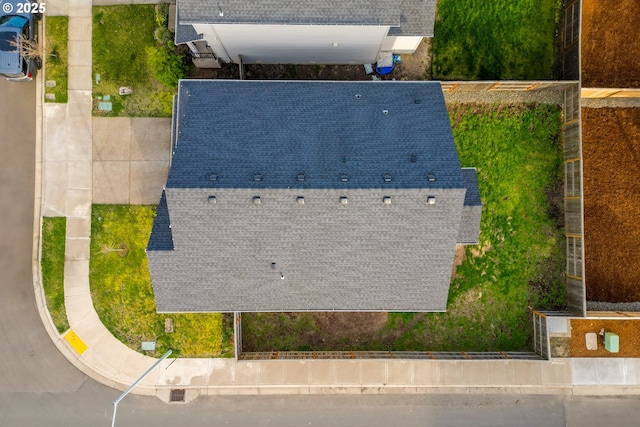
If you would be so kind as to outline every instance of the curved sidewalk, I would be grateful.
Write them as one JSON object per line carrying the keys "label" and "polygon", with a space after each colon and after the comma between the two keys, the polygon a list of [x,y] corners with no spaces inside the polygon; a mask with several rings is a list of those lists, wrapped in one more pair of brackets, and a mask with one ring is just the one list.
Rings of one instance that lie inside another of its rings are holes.
{"label": "curved sidewalk", "polygon": [[[91,206],[93,194],[93,157],[91,42],[92,2],[85,0],[55,0],[48,3],[48,14],[69,15],[69,102],[65,104],[44,104],[40,79],[38,107],[42,129],[38,130],[41,140],[37,155],[38,186],[34,224],[34,284],[39,310],[46,328],[59,349],[75,366],[99,382],[124,390],[157,360],[133,351],[113,337],[102,324],[93,307],[89,285],[89,254]],[[293,393],[298,394],[333,393],[429,393],[478,392],[537,393],[640,394],[640,359],[556,359],[550,362],[533,361],[353,360],[318,360],[238,361],[227,359],[180,359],[167,359],[135,389],[135,393],[156,395],[167,402],[171,388],[186,388],[188,401],[200,395]],[[45,306],[40,271],[40,229],[42,216],[65,216],[67,220],[66,254],[64,272],[65,303],[71,330],[63,337],[57,333]]]}

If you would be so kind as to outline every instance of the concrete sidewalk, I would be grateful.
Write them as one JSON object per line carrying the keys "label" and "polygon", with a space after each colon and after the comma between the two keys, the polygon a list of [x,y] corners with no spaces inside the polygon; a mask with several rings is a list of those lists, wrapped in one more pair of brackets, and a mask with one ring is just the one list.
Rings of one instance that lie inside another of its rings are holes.
{"label": "concrete sidewalk", "polygon": [[[43,140],[37,170],[41,172],[42,204],[36,211],[36,228],[34,270],[39,309],[50,335],[62,353],[77,367],[91,377],[109,386],[125,389],[153,364],[156,360],[133,351],[115,339],[102,324],[93,307],[89,285],[89,253],[91,202],[114,203],[154,203],[159,195],[158,188],[166,178],[170,153],[168,121],[161,119],[92,119],[91,23],[92,3],[87,0],[51,0],[47,5],[49,14],[69,14],[69,104],[42,104],[41,90],[39,104],[42,109]],[[416,360],[320,360],[238,361],[227,359],[181,359],[167,359],[135,389],[136,393],[156,395],[168,402],[170,389],[185,388],[187,401],[201,395],[294,393],[299,394],[346,393],[491,393],[640,394],[640,359],[557,359],[550,362],[509,360],[471,361]],[[40,219],[42,215],[67,217],[66,254],[64,272],[65,303],[71,330],[63,337],[58,335],[43,302],[38,252]],[[149,177],[153,182],[141,187],[138,182],[147,182]]]}

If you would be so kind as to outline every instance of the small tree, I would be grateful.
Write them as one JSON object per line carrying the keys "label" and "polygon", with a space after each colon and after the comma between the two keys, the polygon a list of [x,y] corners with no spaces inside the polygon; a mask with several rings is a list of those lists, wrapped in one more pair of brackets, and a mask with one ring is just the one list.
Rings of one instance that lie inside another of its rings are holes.
{"label": "small tree", "polygon": [[33,59],[42,57],[44,53],[44,47],[38,43],[37,38],[30,40],[21,33],[16,39],[9,41],[10,45],[19,49],[22,56],[28,59]]}

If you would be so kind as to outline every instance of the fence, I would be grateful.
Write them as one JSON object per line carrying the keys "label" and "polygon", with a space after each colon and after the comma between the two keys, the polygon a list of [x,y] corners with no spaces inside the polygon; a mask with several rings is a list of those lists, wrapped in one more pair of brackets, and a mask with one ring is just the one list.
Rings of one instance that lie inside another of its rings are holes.
{"label": "fence", "polygon": [[566,89],[575,85],[577,81],[556,81],[550,80],[548,81],[445,81],[441,82],[442,89],[444,93],[455,92],[472,92],[495,91],[538,91],[547,89],[558,90]]}
{"label": "fence", "polygon": [[583,184],[580,97],[580,89],[578,83],[564,89],[563,146],[564,174],[564,201],[566,248],[566,269],[567,305],[570,312],[582,317],[586,316],[586,303],[584,275],[583,213],[582,182]]}
{"label": "fence", "polygon": [[545,314],[537,311],[533,311],[533,345],[535,353],[544,359],[549,360],[551,356],[550,349],[550,341],[548,331],[547,318]]}
{"label": "fence", "polygon": [[531,352],[435,352],[425,351],[419,352],[367,351],[278,351],[274,352],[245,352],[240,354],[239,360],[315,360],[338,359],[363,359],[367,360],[378,359],[421,360],[499,360],[542,360],[539,354]]}
{"label": "fence", "polygon": [[234,312],[234,356],[236,360],[239,360],[242,352],[242,327],[241,323],[242,315],[240,312]]}
{"label": "fence", "polygon": [[581,88],[581,97],[584,98],[594,99],[611,98],[640,98],[640,89],[622,88]]}
{"label": "fence", "polygon": [[417,351],[301,351],[248,352],[242,352],[242,313],[234,311],[234,353],[236,360],[313,360],[336,359],[387,359],[410,360],[541,360],[540,355],[533,352],[443,352]]}
{"label": "fence", "polygon": [[562,61],[560,71],[561,79],[579,79],[580,71],[580,23],[581,19],[580,0],[566,0],[564,12],[562,16],[562,22],[560,26],[560,35],[562,42]]}
{"label": "fence", "polygon": [[622,311],[588,311],[588,319],[595,319],[608,320],[606,319],[615,320],[640,320],[640,312]]}

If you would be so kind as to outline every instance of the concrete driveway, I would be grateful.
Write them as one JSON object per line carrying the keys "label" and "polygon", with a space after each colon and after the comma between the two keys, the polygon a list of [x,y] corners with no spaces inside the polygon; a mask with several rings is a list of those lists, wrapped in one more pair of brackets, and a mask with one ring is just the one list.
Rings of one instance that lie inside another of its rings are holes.
{"label": "concrete driveway", "polygon": [[108,118],[92,117],[93,145],[92,149],[93,171],[93,203],[100,204],[158,204],[168,174],[171,151],[170,133],[171,129],[171,119],[165,118]]}

